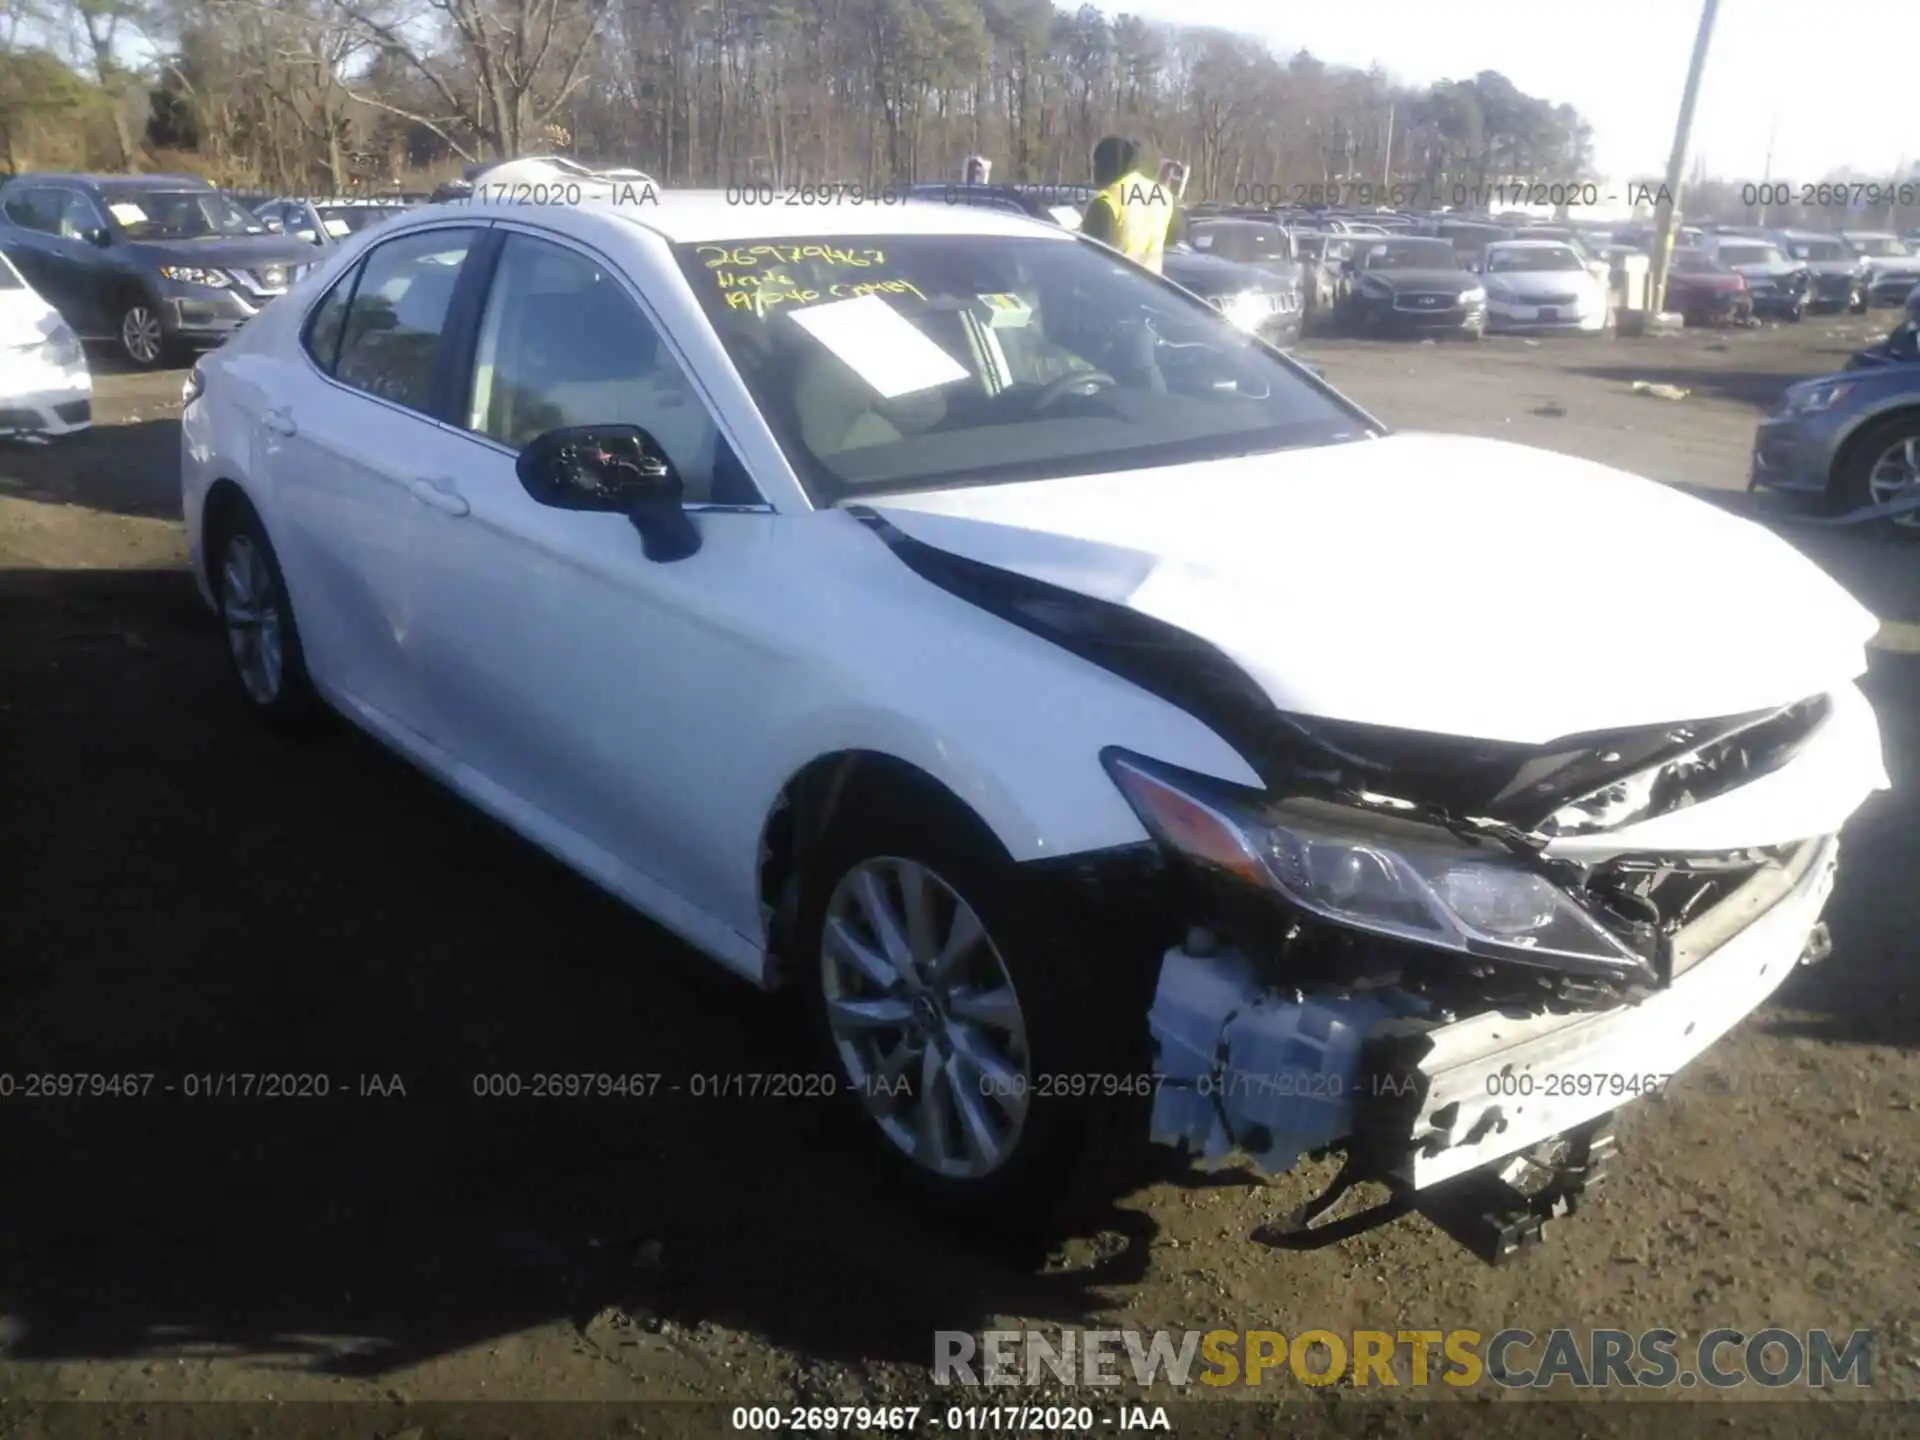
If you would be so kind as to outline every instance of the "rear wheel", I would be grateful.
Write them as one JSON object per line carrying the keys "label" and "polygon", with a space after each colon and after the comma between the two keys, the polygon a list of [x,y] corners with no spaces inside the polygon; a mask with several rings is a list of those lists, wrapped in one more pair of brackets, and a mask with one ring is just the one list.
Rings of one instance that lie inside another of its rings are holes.
{"label": "rear wheel", "polygon": [[[1920,410],[1890,417],[1869,426],[1850,443],[1833,476],[1833,493],[1843,513],[1920,495]],[[1920,535],[1920,509],[1879,520],[1878,525],[1904,535]]]}
{"label": "rear wheel", "polygon": [[304,662],[304,654],[279,563],[258,516],[242,501],[209,541],[210,572],[227,640],[229,671],[244,702],[261,721],[279,728],[295,728],[309,721],[318,708]]}
{"label": "rear wheel", "polygon": [[1145,990],[1126,981],[1146,973],[1063,920],[1030,872],[1013,863],[980,827],[958,824],[950,813],[863,803],[847,808],[816,847],[803,880],[797,959],[817,1044],[847,1103],[841,1108],[863,1144],[897,1177],[935,1205],[1008,1233],[1028,1234],[1112,1200],[1145,1150],[1146,1087],[1124,1083],[1145,1069]]}

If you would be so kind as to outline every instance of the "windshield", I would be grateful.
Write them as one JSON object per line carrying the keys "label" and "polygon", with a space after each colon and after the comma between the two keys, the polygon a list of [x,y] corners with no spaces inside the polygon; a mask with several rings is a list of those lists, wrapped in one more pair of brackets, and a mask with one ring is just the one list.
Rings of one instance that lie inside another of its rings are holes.
{"label": "windshield", "polygon": [[1443,240],[1396,240],[1371,248],[1364,259],[1364,268],[1368,270],[1423,269],[1456,270],[1461,268],[1456,250],[1450,242]]}
{"label": "windshield", "polygon": [[1816,262],[1846,261],[1852,258],[1845,246],[1838,241],[1826,240],[1792,242],[1790,249],[1794,259]]}
{"label": "windshield", "polygon": [[1898,240],[1889,236],[1862,236],[1856,238],[1851,242],[1856,253],[1870,257],[1879,258],[1906,257],[1910,251]]}
{"label": "windshield", "polygon": [[109,213],[130,238],[137,240],[206,238],[216,236],[262,235],[269,233],[263,221],[231,199],[215,191],[116,188],[103,194]]}
{"label": "windshield", "polygon": [[1090,243],[1061,238],[898,235],[675,246],[681,269],[815,505],[823,506],[894,490],[1005,483],[1165,466],[1363,438],[1365,422],[1301,371],[1198,300]]}
{"label": "windshield", "polygon": [[1677,250],[1673,252],[1671,266],[1673,271],[1688,273],[1725,273],[1706,252],[1693,250]]}
{"label": "windshield", "polygon": [[1562,246],[1535,248],[1494,248],[1489,251],[1489,273],[1578,271],[1584,268],[1579,256],[1570,248]]}
{"label": "windshield", "polygon": [[1779,249],[1771,245],[1755,243],[1740,244],[1723,244],[1719,247],[1720,257],[1724,263],[1731,266],[1785,263],[1785,258]]}
{"label": "windshield", "polygon": [[1287,235],[1279,227],[1256,225],[1190,225],[1192,246],[1235,261],[1254,264],[1290,262],[1294,259]]}

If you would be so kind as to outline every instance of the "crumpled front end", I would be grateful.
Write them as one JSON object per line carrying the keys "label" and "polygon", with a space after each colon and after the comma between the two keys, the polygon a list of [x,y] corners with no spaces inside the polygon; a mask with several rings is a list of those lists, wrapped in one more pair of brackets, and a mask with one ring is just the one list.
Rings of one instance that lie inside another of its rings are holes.
{"label": "crumpled front end", "polygon": [[[1318,1151],[1344,1150],[1343,1183],[1383,1181],[1405,1209],[1461,1200],[1478,1215],[1490,1207],[1482,1186],[1557,1144],[1597,1142],[1615,1109],[1660,1087],[1773,993],[1799,962],[1820,959],[1827,948],[1820,915],[1833,886],[1840,828],[1874,790],[1887,787],[1877,724],[1868,702],[1852,684],[1778,711],[1606,742],[1609,748],[1539,757],[1500,782],[1490,767],[1478,782],[1488,812],[1452,823],[1507,843],[1545,884],[1618,946],[1603,965],[1528,953],[1523,929],[1507,936],[1519,945],[1419,943],[1410,920],[1397,936],[1328,922],[1281,881],[1277,923],[1258,917],[1231,857],[1188,815],[1161,843],[1193,860],[1222,906],[1165,955],[1149,1020],[1159,1077],[1152,1138],[1212,1164],[1241,1153],[1275,1174]],[[1438,875],[1436,894],[1469,893],[1455,868],[1414,863],[1407,881]],[[1451,767],[1456,805],[1476,785],[1458,759]],[[1359,852],[1391,859],[1412,850],[1392,839]],[[1508,908],[1475,924],[1531,918]],[[1510,1238],[1490,1244],[1489,1260],[1511,1247]]]}

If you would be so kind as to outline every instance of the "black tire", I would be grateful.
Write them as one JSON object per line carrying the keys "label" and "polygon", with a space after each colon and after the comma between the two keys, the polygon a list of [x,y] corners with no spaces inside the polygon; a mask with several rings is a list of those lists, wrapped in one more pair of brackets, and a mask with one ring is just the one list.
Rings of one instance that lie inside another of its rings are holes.
{"label": "black tire", "polygon": [[[1869,486],[1870,476],[1877,463],[1893,445],[1908,439],[1920,439],[1920,411],[1910,410],[1877,421],[1863,428],[1849,443],[1834,468],[1829,495],[1841,514],[1877,503]],[[1886,518],[1875,522],[1875,528],[1881,532],[1920,539],[1920,513],[1906,516]]]}
{"label": "black tire", "polygon": [[[843,1122],[890,1176],[936,1209],[1007,1238],[1053,1238],[1076,1221],[1101,1213],[1145,1172],[1151,1093],[1143,1078],[1150,1065],[1146,1015],[1160,951],[1135,928],[1130,940],[1101,941],[1112,927],[1080,917],[1049,888],[1054,882],[1012,862],[984,826],[907,788],[883,800],[877,790],[850,798],[811,852],[803,869],[794,958],[798,991],[821,1065],[837,1079]],[[930,870],[976,912],[1013,986],[1025,1024],[1028,1056],[1028,1110],[1011,1153],[997,1169],[977,1178],[955,1179],[921,1166],[884,1132],[851,1080],[829,1025],[821,946],[830,898],[842,880],[863,863],[884,857],[911,861]],[[1037,1077],[1136,1076],[1144,1080],[1137,1094],[1074,1095]]]}
{"label": "black tire", "polygon": [[[243,500],[234,502],[210,529],[206,547],[208,573],[218,607],[229,676],[237,694],[255,717],[270,728],[291,732],[308,728],[321,710],[304,661],[304,652],[281,566],[256,512]],[[243,655],[245,627],[239,618],[250,610],[261,614],[252,629],[258,645],[270,624],[278,642],[277,682],[263,688],[258,673],[250,677]],[[247,551],[261,563],[266,581],[262,605],[250,606],[235,584],[237,574],[248,566]]]}
{"label": "black tire", "polygon": [[135,293],[124,297],[121,305],[118,336],[119,353],[124,361],[135,369],[148,370],[159,368],[169,360],[173,348],[165,333],[158,308],[143,294]]}

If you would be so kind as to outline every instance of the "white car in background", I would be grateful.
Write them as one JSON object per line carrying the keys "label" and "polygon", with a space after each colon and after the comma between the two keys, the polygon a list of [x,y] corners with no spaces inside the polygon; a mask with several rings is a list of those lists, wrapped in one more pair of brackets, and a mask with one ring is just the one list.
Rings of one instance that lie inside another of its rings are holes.
{"label": "white car in background", "polygon": [[92,388],[90,371],[82,344],[54,307],[29,286],[6,257],[0,255],[0,436],[36,438],[65,436],[89,429],[92,422]]}
{"label": "white car in background", "polygon": [[1583,252],[1563,241],[1534,239],[1497,242],[1488,246],[1479,264],[1487,293],[1487,328],[1490,333],[1574,332],[1596,334],[1604,330],[1608,321],[1609,287]]}
{"label": "white car in background", "polygon": [[[1575,458],[1467,436],[1397,434],[1178,287],[1060,226],[968,205],[749,207],[690,192],[632,205],[610,195],[577,203],[429,206],[355,238],[191,373],[182,420],[184,521],[200,589],[222,617],[236,691],[264,721],[294,723],[320,701],[752,983],[789,990],[819,1058],[815,1093],[836,1093],[874,1152],[939,1200],[1019,1223],[1115,1182],[1098,1160],[1155,1139],[1210,1159],[1241,1149],[1275,1172],[1326,1146],[1501,1250],[1521,1228],[1483,1190],[1527,1156],[1569,1186],[1599,1164],[1607,1116],[1700,1053],[1817,954],[1841,825],[1885,779],[1876,719],[1857,686],[1876,618],[1772,533],[1665,487]],[[1505,603],[1450,578],[1561,554],[1571,538],[1635,555],[1613,599],[1647,615],[1710,618],[1711,644],[1641,647],[1624,667],[1570,637],[1563,606]],[[632,1059],[644,1069],[655,1016],[635,1015]],[[1767,607],[1727,608],[1729,589],[1769,595]],[[714,1066],[764,1072],[773,1060],[744,1054]]]}

